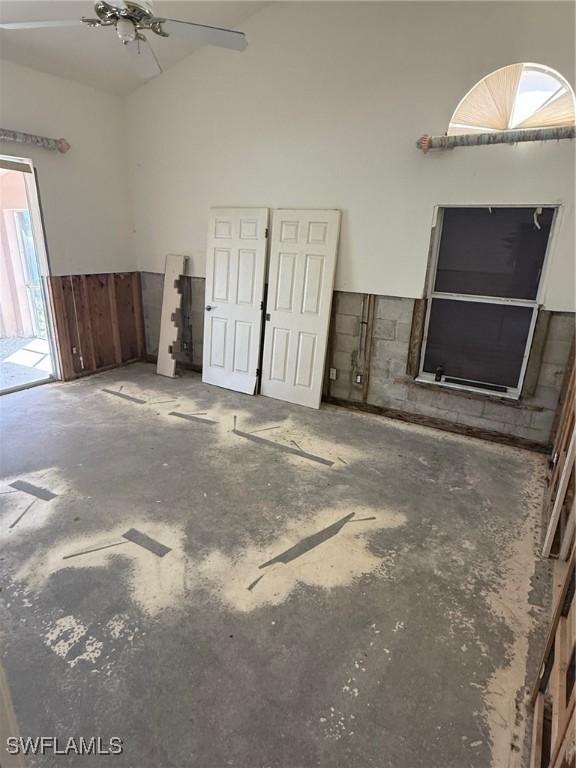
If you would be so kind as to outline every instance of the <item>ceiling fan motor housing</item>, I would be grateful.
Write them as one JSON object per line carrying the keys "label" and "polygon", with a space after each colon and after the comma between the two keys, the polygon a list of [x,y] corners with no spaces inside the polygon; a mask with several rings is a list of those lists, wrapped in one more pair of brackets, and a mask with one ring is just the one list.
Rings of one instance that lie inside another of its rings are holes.
{"label": "ceiling fan motor housing", "polygon": [[136,25],[148,22],[155,17],[152,4],[149,0],[137,0],[139,1],[128,0],[121,2],[118,0],[110,2],[103,0],[98,0],[94,6],[96,14],[101,21],[105,23],[112,23],[121,19],[127,19],[131,21]]}

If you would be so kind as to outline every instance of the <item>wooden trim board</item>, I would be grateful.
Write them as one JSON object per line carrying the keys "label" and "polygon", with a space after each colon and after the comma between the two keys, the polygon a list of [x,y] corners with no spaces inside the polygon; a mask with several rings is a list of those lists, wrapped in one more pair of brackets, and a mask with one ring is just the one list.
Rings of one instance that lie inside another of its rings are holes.
{"label": "wooden trim board", "polygon": [[574,394],[575,376],[576,374],[575,367],[576,341],[573,337],[568,359],[571,364],[567,366],[563,379],[560,395],[559,402],[551,432],[551,442],[556,446],[558,442],[558,433],[561,423],[566,421],[568,410],[574,412]]}
{"label": "wooden trim board", "polygon": [[69,330],[70,326],[70,319],[67,312],[63,294],[63,278],[59,277],[50,276],[46,279],[50,297],[50,301],[54,323],[54,329],[56,340],[56,346],[60,364],[60,372],[63,380],[68,380],[74,378],[75,374],[71,349],[72,347]]}
{"label": "wooden trim board", "polygon": [[6,676],[0,664],[0,748],[1,760],[0,765],[4,768],[25,768],[25,763],[24,758],[20,755],[11,755],[6,751],[7,741],[9,737],[15,738],[20,736],[16,715],[14,709]]}
{"label": "wooden trim board", "polygon": [[530,768],[541,768],[542,760],[544,716],[544,698],[543,694],[539,694],[535,703],[533,717],[532,740],[530,758]]}
{"label": "wooden trim board", "polygon": [[142,293],[141,276],[141,272],[135,272],[132,284],[132,293],[134,312],[136,335],[136,345],[138,358],[144,358],[146,354],[143,307]]}
{"label": "wooden trim board", "polygon": [[434,417],[422,415],[357,401],[352,401],[330,396],[323,398],[323,402],[348,409],[370,413],[384,417],[425,426],[492,442],[522,448],[540,453],[547,453],[547,446],[527,439],[470,426]]}
{"label": "wooden trim board", "polygon": [[418,377],[422,346],[425,325],[427,306],[427,299],[415,299],[412,318],[407,360],[406,373],[413,378]]}
{"label": "wooden trim board", "polygon": [[553,504],[542,553],[544,557],[548,557],[550,554],[563,503],[566,495],[570,478],[573,471],[576,458],[576,427],[572,433],[565,460],[563,464],[562,471],[558,487]]}
{"label": "wooden trim board", "polygon": [[[576,689],[568,672],[576,647],[576,603],[574,599],[574,560],[575,556],[573,551],[568,566],[564,572],[562,588],[556,596],[554,613],[538,671],[538,675],[532,690],[531,703],[534,707],[532,738],[531,768],[566,768],[573,766],[573,761],[576,756],[576,732],[574,728],[574,704],[576,700]],[[548,714],[546,730],[544,726],[544,709]]]}

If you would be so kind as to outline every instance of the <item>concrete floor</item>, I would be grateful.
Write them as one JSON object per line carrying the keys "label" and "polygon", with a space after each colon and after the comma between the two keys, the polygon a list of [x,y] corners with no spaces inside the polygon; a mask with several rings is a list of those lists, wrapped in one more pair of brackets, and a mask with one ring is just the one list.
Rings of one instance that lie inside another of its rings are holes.
{"label": "concrete floor", "polygon": [[[118,757],[35,757],[31,766],[109,765],[138,768],[508,768],[525,764],[526,670],[540,648],[548,573],[535,573],[544,457],[535,454],[328,406],[317,412],[261,397],[250,397],[203,385],[194,373],[173,381],[156,376],[152,366],[139,364],[67,384],[53,384],[0,398],[4,431],[0,527],[2,658],[22,736],[120,736],[125,751]],[[54,493],[46,500],[10,487],[18,479]],[[130,527],[152,538],[155,553],[122,536]]]}

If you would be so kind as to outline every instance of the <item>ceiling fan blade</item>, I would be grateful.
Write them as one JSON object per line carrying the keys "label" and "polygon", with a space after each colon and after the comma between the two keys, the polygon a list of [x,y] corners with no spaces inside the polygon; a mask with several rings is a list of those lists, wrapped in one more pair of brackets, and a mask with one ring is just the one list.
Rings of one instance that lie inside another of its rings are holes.
{"label": "ceiling fan blade", "polygon": [[247,45],[246,37],[244,33],[237,31],[171,19],[159,19],[162,31],[175,36],[189,41],[199,45],[209,45],[228,48],[234,50],[243,51]]}
{"label": "ceiling fan blade", "polygon": [[60,20],[38,21],[29,21],[5,23],[0,23],[0,29],[13,30],[31,29],[40,28],[69,27],[83,25],[82,20],[78,19],[76,20]]}
{"label": "ceiling fan blade", "polygon": [[152,48],[147,40],[143,35],[139,35],[137,39],[123,45],[129,55],[135,71],[141,79],[146,80],[153,78],[162,73],[162,69],[158,61]]}

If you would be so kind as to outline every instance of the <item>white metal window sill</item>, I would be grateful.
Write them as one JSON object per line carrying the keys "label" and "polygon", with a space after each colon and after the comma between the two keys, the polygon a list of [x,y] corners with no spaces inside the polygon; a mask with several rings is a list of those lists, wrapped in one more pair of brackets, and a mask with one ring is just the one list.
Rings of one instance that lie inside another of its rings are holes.
{"label": "white metal window sill", "polygon": [[521,394],[519,389],[510,389],[506,392],[479,387],[469,386],[450,382],[440,381],[436,381],[434,377],[429,378],[419,375],[414,382],[441,388],[473,393],[477,395],[493,399],[504,399],[518,402]]}

